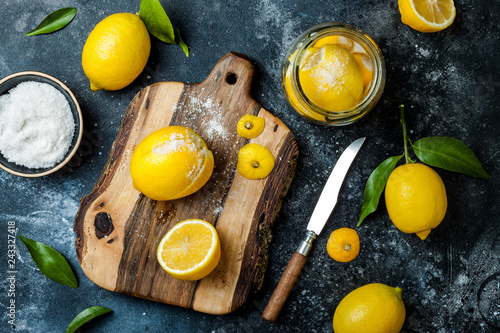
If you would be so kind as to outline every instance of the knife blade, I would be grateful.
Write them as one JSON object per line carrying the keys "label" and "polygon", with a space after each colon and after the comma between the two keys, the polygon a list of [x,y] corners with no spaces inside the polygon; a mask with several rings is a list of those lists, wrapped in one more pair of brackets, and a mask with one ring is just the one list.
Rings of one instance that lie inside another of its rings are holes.
{"label": "knife blade", "polygon": [[350,144],[341,155],[334,167],[323,189],[319,199],[312,214],[308,225],[307,230],[313,231],[316,235],[320,234],[336,204],[342,184],[350,166],[364,142],[366,138],[364,137],[358,139]]}
{"label": "knife blade", "polygon": [[334,167],[322,191],[308,224],[306,235],[300,244],[297,250],[292,257],[285,270],[264,311],[262,317],[271,322],[275,321],[303,268],[306,259],[312,247],[312,242],[321,232],[329,218],[337,202],[339,193],[347,173],[350,167],[366,138],[362,137],[351,143],[343,152]]}

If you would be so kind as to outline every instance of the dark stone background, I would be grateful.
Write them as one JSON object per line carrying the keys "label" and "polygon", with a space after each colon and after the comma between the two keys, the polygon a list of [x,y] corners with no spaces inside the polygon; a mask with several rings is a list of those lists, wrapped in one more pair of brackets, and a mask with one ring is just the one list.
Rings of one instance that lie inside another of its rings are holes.
{"label": "dark stone background", "polygon": [[[192,53],[187,59],[178,46],[166,45],[152,38],[152,54],[145,70],[133,84],[121,91],[92,93],[81,66],[81,52],[86,38],[97,22],[116,12],[137,12],[140,1],[3,0],[0,15],[0,77],[25,69],[45,72],[64,81],[79,100],[84,115],[85,133],[78,156],[61,172],[40,179],[24,179],[0,171],[0,219],[2,227],[0,239],[0,307],[0,332],[14,331],[7,323],[7,223],[14,220],[19,234],[47,243],[62,253],[69,261],[79,280],[79,288],[73,289],[47,280],[37,269],[23,245],[17,243],[16,332],[62,332],[75,316],[85,308],[96,305],[109,307],[114,311],[86,325],[86,332],[331,332],[335,307],[348,292],[366,283],[379,282],[402,287],[407,314],[403,332],[495,332],[500,328],[500,262],[498,189],[499,159],[498,152],[500,111],[499,42],[500,1],[457,1],[457,18],[451,27],[439,33],[425,34],[414,31],[401,23],[396,1],[298,1],[286,0],[237,1],[161,1],[175,26],[179,27]],[[262,106],[282,119],[296,135],[300,151],[297,173],[275,224],[268,270],[263,289],[242,308],[229,315],[215,316],[106,291],[90,282],[79,266],[74,247],[73,222],[81,197],[89,193],[104,164],[127,105],[141,88],[160,81],[200,82],[207,76],[219,58],[230,51],[238,51],[251,57],[257,66],[252,95]],[[311,26],[329,21],[350,23],[366,31],[380,46],[387,65],[387,84],[380,102],[366,118],[348,127],[326,128],[310,123],[294,113],[283,95],[280,80],[280,68],[286,49],[297,35]],[[339,227],[355,227],[361,207],[364,185],[371,171],[387,157],[403,153],[398,106],[406,104],[406,118],[412,141],[428,136],[453,136],[471,147],[493,178],[486,181],[437,169],[447,187],[449,206],[444,222],[423,242],[417,236],[400,233],[391,223],[383,205],[358,228],[362,246],[359,257],[351,263],[338,263],[328,257],[325,248],[329,233]],[[317,240],[298,283],[276,323],[270,324],[261,318],[261,313],[289,259],[300,241],[323,184],[339,155],[350,142],[361,136],[369,136],[344,184],[337,206],[323,233]],[[22,34],[32,29],[50,12],[66,6],[78,7],[78,15],[65,29],[48,35],[26,37]]]}

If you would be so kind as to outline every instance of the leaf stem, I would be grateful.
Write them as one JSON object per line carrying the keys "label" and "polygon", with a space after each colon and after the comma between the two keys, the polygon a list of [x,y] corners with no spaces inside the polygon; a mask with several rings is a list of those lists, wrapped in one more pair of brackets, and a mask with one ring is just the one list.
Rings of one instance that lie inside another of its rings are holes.
{"label": "leaf stem", "polygon": [[401,118],[400,120],[402,124],[404,140],[404,151],[405,159],[406,163],[413,162],[409,157],[408,142],[408,138],[405,120],[404,109],[404,105],[400,105],[399,108],[400,108],[400,112]]}

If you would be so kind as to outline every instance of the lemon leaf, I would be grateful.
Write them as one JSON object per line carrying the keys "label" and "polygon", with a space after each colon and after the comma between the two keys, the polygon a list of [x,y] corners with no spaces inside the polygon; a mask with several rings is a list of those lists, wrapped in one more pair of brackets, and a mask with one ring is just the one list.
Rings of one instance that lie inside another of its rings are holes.
{"label": "lemon leaf", "polygon": [[175,32],[170,20],[165,11],[158,0],[141,0],[140,5],[140,11],[139,16],[144,22],[148,31],[154,36],[160,40],[166,43],[171,44],[177,44],[175,40]]}
{"label": "lemon leaf", "polygon": [[77,315],[68,326],[65,333],[73,333],[84,324],[94,318],[103,314],[108,313],[112,311],[111,309],[99,306],[94,306],[84,310]]}
{"label": "lemon leaf", "polygon": [[189,58],[189,51],[188,47],[182,39],[180,35],[180,32],[178,28],[176,27],[174,27],[176,39],[179,45],[180,45],[184,52],[187,58],[188,56]]}
{"label": "lemon leaf", "polygon": [[26,36],[31,36],[50,33],[58,30],[64,27],[73,20],[77,13],[77,9],[73,7],[59,9],[51,13],[43,19],[41,23],[33,30],[24,34]]}
{"label": "lemon leaf", "polygon": [[27,248],[34,262],[40,270],[40,272],[53,281],[75,288],[78,286],[77,280],[71,268],[65,258],[60,253],[49,246],[25,237],[18,235],[19,238]]}
{"label": "lemon leaf", "polygon": [[451,137],[428,137],[419,140],[412,144],[412,148],[417,156],[423,163],[436,167],[451,171],[462,173],[474,177],[488,179],[492,177],[485,171],[480,162],[471,149],[460,141]]}
{"label": "lemon leaf", "polygon": [[366,186],[364,191],[363,204],[361,210],[360,217],[357,226],[359,227],[362,223],[366,216],[370,214],[376,210],[382,193],[384,189],[388,179],[390,175],[404,154],[396,156],[390,157],[383,161],[370,175],[367,181]]}

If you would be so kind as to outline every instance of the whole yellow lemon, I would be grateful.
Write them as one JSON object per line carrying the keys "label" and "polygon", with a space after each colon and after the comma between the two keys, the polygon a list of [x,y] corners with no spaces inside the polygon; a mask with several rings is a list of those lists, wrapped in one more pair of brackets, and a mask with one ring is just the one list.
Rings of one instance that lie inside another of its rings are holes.
{"label": "whole yellow lemon", "polygon": [[406,233],[415,233],[423,240],[428,236],[431,230],[439,225],[444,218],[447,207],[447,198],[444,184],[440,176],[431,168],[425,164],[417,163],[410,163],[397,167],[391,174],[387,182],[385,190],[385,196],[386,206],[391,220],[398,229]]}
{"label": "whole yellow lemon", "polygon": [[197,191],[209,180],[214,168],[214,160],[212,152],[208,149],[202,138],[191,129],[181,126],[170,126],[158,130],[147,136],[136,148],[131,158],[130,169],[134,187],[149,198],[160,201],[178,199],[189,195]]}
{"label": "whole yellow lemon", "polygon": [[139,16],[129,13],[118,13],[109,16],[97,24],[88,37],[83,49],[82,56],[82,64],[84,71],[90,82],[91,90],[96,91],[101,89],[110,90],[118,90],[124,88],[135,80],[143,70],[149,57],[151,46],[149,34],[143,22]]}
{"label": "whole yellow lemon", "polygon": [[404,303],[402,299],[402,290],[379,283],[373,283],[365,285],[354,290],[344,297],[339,304],[335,311],[333,321],[334,333],[399,333],[404,323],[406,313]]}

